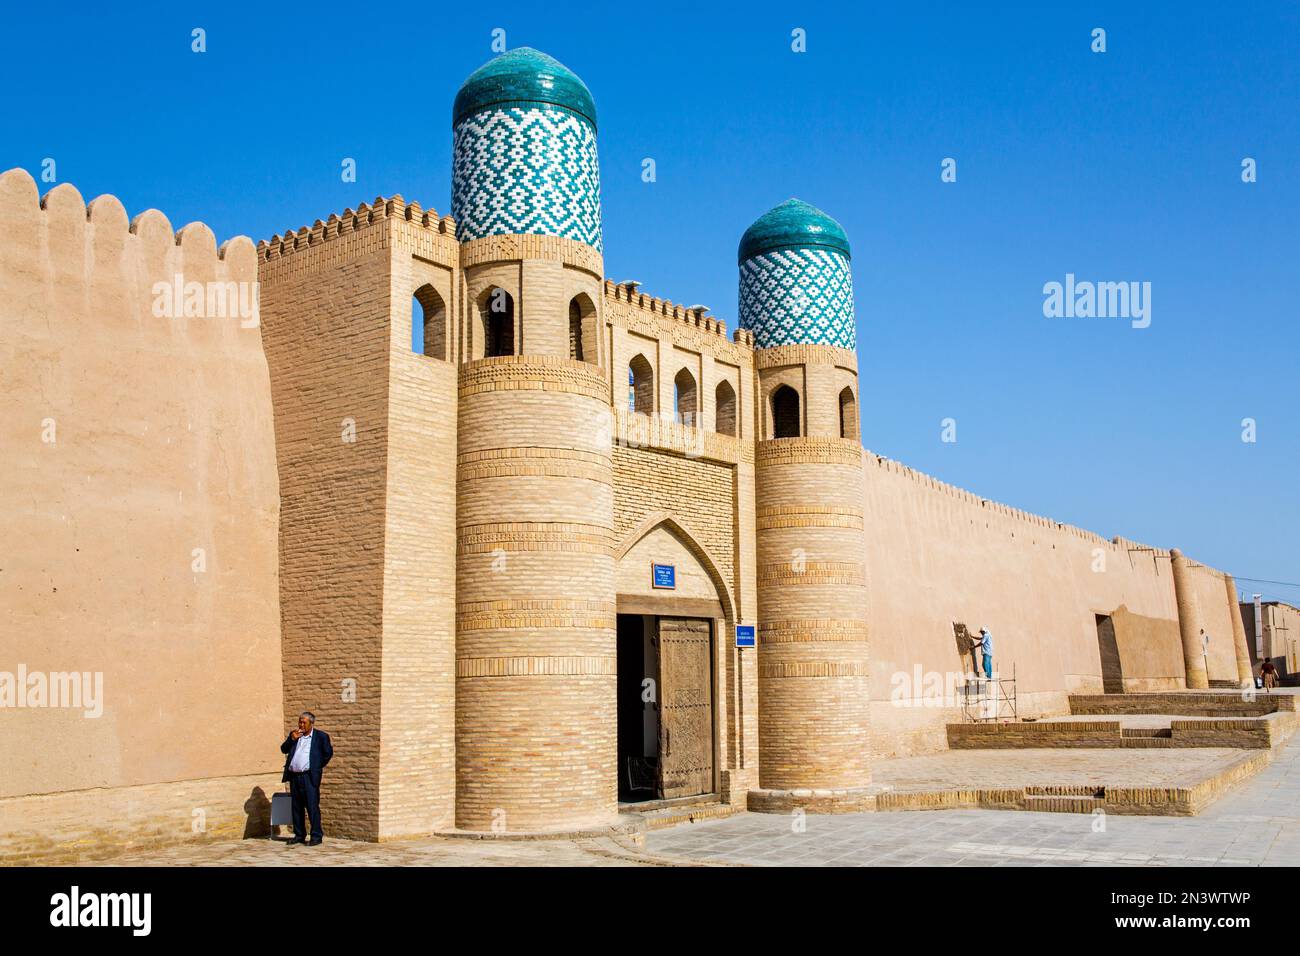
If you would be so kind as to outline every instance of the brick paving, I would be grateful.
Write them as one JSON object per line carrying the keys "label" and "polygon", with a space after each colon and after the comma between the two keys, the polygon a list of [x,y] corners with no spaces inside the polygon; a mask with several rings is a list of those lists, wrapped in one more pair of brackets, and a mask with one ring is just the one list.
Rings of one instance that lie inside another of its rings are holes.
{"label": "brick paving", "polygon": [[[1259,774],[1236,787],[1198,817],[1151,817],[985,810],[883,812],[803,817],[800,832],[791,816],[746,813],[647,833],[645,846],[637,851],[610,840],[503,841],[432,838],[379,844],[326,839],[321,847],[288,847],[281,841],[254,839],[148,851],[115,858],[109,865],[231,866],[631,866],[639,864],[1017,866],[1163,866],[1294,865],[1300,861],[1300,739],[1276,750],[1274,761]],[[952,784],[1008,786],[1087,779],[1106,771],[1105,781],[1162,779],[1169,785],[1197,778],[1241,753],[1210,748],[1175,752],[1078,751],[952,752],[877,763],[877,779],[904,788],[910,781],[930,787],[947,778]]]}
{"label": "brick paving", "polygon": [[327,839],[321,846],[289,846],[284,839],[256,839],[191,845],[127,854],[96,865],[105,866],[291,866],[559,866],[640,866],[627,849],[608,839],[579,840],[511,841],[430,837],[417,840],[382,843]]}

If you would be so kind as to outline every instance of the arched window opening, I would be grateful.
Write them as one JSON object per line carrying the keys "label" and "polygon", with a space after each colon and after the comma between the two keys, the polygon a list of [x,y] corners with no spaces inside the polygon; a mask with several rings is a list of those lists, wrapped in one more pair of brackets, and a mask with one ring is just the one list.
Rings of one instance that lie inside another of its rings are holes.
{"label": "arched window opening", "polygon": [[773,438],[800,437],[801,431],[800,397],[795,389],[787,385],[781,385],[773,394],[771,399],[773,427]]}
{"label": "arched window opening", "polygon": [[571,299],[569,306],[569,354],[572,359],[598,364],[597,347],[597,322],[596,309],[590,298],[585,294],[579,294]]}
{"label": "arched window opening", "polygon": [[647,359],[638,353],[629,363],[629,410],[646,415],[654,415],[654,396],[653,371]]}
{"label": "arched window opening", "polygon": [[698,398],[695,379],[687,369],[683,368],[677,374],[674,379],[674,416],[676,421],[687,426],[694,426],[698,424]]}
{"label": "arched window opening", "polygon": [[447,361],[446,336],[446,310],[442,299],[432,285],[426,284],[414,292],[412,300],[412,351],[433,358]]}
{"label": "arched window opening", "polygon": [[585,361],[582,337],[582,321],[581,310],[575,298],[569,304],[569,349],[571,358],[580,361]]}
{"label": "arched window opening", "polygon": [[717,433],[733,436],[737,436],[736,423],[736,393],[728,381],[722,381],[715,390],[715,429]]}
{"label": "arched window opening", "polygon": [[842,438],[855,439],[859,438],[859,420],[856,399],[851,387],[846,386],[839,394],[840,434]]}
{"label": "arched window opening", "polygon": [[487,291],[482,301],[481,312],[483,325],[484,355],[488,357],[513,355],[515,351],[514,335],[515,315],[513,297],[503,289],[495,287]]}

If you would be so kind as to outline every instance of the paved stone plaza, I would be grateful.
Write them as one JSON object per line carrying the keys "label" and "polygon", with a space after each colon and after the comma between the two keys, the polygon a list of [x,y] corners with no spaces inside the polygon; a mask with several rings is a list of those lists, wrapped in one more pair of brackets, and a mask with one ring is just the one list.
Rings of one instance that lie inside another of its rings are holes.
{"label": "paved stone plaza", "polygon": [[[148,852],[115,858],[110,865],[247,866],[357,865],[366,866],[605,866],[705,864],[831,866],[1014,866],[1037,865],[1104,866],[1271,866],[1300,864],[1300,741],[1299,737],[1277,751],[1273,762],[1257,775],[1236,787],[1198,817],[1108,816],[987,810],[951,810],[867,813],[805,817],[805,832],[794,832],[791,816],[750,813],[648,833],[644,847],[635,850],[608,839],[565,841],[502,841],[436,838],[380,844],[332,840],[319,847],[288,847],[280,840],[253,839]],[[912,760],[949,761],[954,768],[979,754],[947,754]]]}
{"label": "paved stone plaza", "polygon": [[[1214,866],[1295,865],[1300,862],[1300,743],[1293,739],[1262,772],[1233,789],[1198,817],[1109,816],[1102,819],[1085,814],[968,810],[902,812],[806,817],[806,832],[794,833],[789,818],[749,814],[650,834],[646,851],[659,857],[757,865],[833,865],[1016,866],[1027,865]],[[975,757],[980,754],[942,754],[933,758]],[[1136,752],[1122,755],[1142,759]]]}

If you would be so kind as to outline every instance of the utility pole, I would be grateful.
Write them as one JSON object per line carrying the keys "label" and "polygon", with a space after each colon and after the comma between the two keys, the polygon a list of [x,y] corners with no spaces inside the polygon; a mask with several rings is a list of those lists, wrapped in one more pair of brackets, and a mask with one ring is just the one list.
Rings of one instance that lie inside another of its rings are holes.
{"label": "utility pole", "polygon": [[1261,594],[1255,593],[1253,596],[1256,657],[1261,663],[1264,659],[1263,652],[1263,631]]}

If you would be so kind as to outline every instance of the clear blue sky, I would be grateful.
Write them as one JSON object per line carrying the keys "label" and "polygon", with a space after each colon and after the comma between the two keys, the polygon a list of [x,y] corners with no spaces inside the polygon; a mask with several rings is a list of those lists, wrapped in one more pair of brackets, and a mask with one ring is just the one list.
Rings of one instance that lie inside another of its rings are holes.
{"label": "clear blue sky", "polygon": [[[321,3],[20,6],[8,11],[0,46],[0,167],[23,166],[37,175],[45,157],[87,197],[115,193],[132,214],[156,205],[178,226],[201,219],[222,239],[240,233],[260,239],[393,192],[448,212],[451,102],[461,81],[490,56],[491,30],[554,55],[585,79],[599,104],[607,273],[677,302],[707,304],[733,327],[736,315],[735,245],[748,223],[790,195],[821,207],[842,222],[853,244],[865,445],[979,494],[1099,532],[1172,547],[1241,576],[1300,582],[1300,343],[1296,281],[1300,273],[1300,10],[1295,3],[1036,4],[980,12],[938,3],[812,7],[759,1],[716,12],[701,4]],[[1136,331],[1121,319],[1044,319],[1042,286],[1071,272],[1083,280],[1152,282],[1152,327]],[[1264,593],[1300,604],[1300,588],[1263,587]],[[342,158],[357,159],[358,183],[340,182]],[[1258,183],[1241,183],[1242,158],[1258,161]],[[191,28],[207,30],[207,53],[191,53]],[[957,419],[957,443],[940,442],[940,421]],[[1090,52],[1092,28],[1107,30],[1107,53]],[[939,181],[944,157],[957,159],[957,183]],[[656,159],[658,182],[641,182],[642,158]],[[1244,417],[1257,419],[1257,443],[1240,441]],[[807,53],[791,52],[793,28],[807,30]]]}

